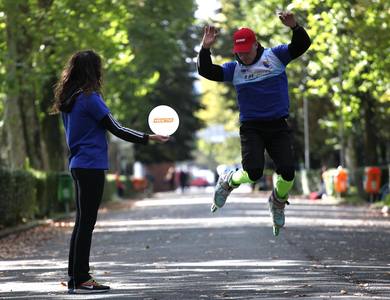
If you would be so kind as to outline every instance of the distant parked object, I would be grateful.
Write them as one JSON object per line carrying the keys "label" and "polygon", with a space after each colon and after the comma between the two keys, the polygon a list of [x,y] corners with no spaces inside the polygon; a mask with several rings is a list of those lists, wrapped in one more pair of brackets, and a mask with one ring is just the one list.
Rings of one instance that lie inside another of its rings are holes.
{"label": "distant parked object", "polygon": [[195,178],[190,181],[190,186],[201,187],[206,187],[210,185],[210,184],[207,180],[207,179],[200,177],[196,178]]}

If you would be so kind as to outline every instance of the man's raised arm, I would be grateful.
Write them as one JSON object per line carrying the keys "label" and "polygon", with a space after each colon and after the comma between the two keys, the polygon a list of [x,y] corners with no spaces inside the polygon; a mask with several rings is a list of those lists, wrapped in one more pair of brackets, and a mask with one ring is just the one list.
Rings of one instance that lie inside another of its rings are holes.
{"label": "man's raised arm", "polygon": [[291,42],[288,46],[288,48],[291,58],[294,59],[300,56],[305,52],[307,51],[311,44],[311,42],[310,38],[305,29],[297,24],[297,27],[293,28],[292,27],[293,33],[293,34]]}
{"label": "man's raised arm", "polygon": [[207,25],[204,29],[204,34],[202,42],[202,47],[199,53],[198,57],[197,66],[199,75],[200,75],[210,80],[217,81],[223,81],[224,77],[223,73],[223,69],[221,66],[213,64],[211,59],[211,55],[210,48],[214,43],[218,34],[216,29],[212,26]]}
{"label": "man's raised arm", "polygon": [[288,46],[288,48],[291,58],[294,59],[298,57],[308,50],[311,44],[310,38],[305,29],[298,24],[295,19],[294,15],[290,12],[283,12],[278,15],[283,24],[291,28],[293,32],[293,34],[291,42]]}

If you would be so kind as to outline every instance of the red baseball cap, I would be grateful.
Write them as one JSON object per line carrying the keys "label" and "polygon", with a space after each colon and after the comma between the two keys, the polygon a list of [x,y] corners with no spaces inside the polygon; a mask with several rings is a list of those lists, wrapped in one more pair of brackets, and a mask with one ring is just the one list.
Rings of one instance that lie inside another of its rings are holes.
{"label": "red baseball cap", "polygon": [[250,52],[254,43],[256,42],[256,37],[254,32],[249,28],[241,28],[234,33],[233,38],[233,43],[234,45],[233,52],[237,53],[238,52]]}

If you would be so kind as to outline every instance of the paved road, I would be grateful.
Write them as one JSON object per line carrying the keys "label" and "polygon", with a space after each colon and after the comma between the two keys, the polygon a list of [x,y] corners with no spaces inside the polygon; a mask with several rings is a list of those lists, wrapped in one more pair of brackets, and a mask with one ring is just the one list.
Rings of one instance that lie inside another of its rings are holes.
{"label": "paved road", "polygon": [[66,280],[66,264],[69,230],[29,257],[17,260],[0,260],[0,299],[221,299],[288,299],[295,298],[316,299],[329,298],[352,299],[390,299],[390,219],[376,215],[365,207],[335,206],[327,202],[292,199],[287,211],[286,227],[277,238],[273,237],[268,214],[265,196],[237,193],[231,195],[225,208],[212,215],[209,211],[210,193],[194,193],[183,196],[175,194],[157,194],[155,198],[137,202],[131,210],[111,211],[100,214],[94,237],[91,260],[95,277],[111,284],[112,292],[104,295],[79,296],[67,295],[66,290],[59,282]]}

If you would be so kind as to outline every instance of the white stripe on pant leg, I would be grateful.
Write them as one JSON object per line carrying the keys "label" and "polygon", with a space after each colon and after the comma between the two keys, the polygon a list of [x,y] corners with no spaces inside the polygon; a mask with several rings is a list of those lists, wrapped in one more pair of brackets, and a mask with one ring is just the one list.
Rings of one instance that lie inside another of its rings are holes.
{"label": "white stripe on pant leg", "polygon": [[75,267],[77,243],[79,233],[81,224],[81,203],[80,199],[81,191],[79,183],[79,181],[76,177],[76,182],[78,189],[78,193],[76,201],[78,202],[79,208],[79,220],[76,232],[74,244],[73,255],[73,268],[72,272],[73,276],[73,288],[76,289],[75,272]]}

